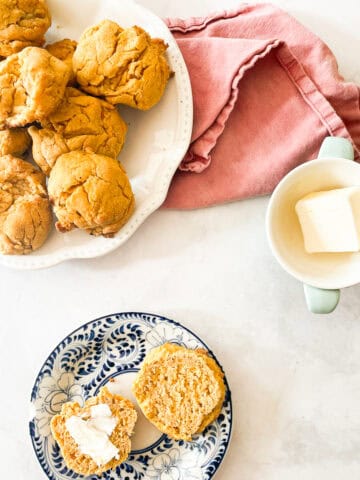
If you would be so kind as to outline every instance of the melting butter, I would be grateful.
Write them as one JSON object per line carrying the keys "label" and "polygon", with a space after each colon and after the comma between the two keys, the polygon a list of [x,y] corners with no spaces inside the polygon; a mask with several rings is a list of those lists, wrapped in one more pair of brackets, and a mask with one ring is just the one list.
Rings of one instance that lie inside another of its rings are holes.
{"label": "melting butter", "polygon": [[114,458],[118,458],[118,448],[111,442],[109,438],[117,424],[117,420],[112,416],[110,408],[107,404],[99,404],[90,408],[90,418],[86,420],[78,416],[72,416],[67,419],[65,423],[66,428],[78,446],[81,453],[90,456],[98,466],[102,466]]}

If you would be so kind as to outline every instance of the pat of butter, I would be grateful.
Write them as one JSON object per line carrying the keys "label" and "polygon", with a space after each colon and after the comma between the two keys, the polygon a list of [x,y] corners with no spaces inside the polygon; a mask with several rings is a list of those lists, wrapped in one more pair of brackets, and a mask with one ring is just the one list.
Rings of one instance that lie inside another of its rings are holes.
{"label": "pat of butter", "polygon": [[114,458],[118,458],[118,448],[108,439],[117,424],[116,418],[112,417],[111,411],[108,405],[104,404],[99,404],[90,408],[90,418],[85,420],[78,416],[72,416],[67,419],[65,423],[66,428],[79,447],[80,452],[91,457],[98,466],[104,465]]}
{"label": "pat of butter", "polygon": [[299,219],[304,239],[305,250],[309,253],[328,252],[355,252],[360,250],[360,187],[349,187],[326,191],[322,191],[309,194],[297,202],[295,209]]}

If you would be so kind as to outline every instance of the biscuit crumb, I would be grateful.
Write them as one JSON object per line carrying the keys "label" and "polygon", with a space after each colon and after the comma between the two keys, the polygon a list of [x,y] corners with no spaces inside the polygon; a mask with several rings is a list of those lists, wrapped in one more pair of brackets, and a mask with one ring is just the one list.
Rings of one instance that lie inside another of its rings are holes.
{"label": "biscuit crumb", "polygon": [[[126,460],[131,450],[131,443],[130,439],[137,419],[137,414],[134,405],[127,399],[119,395],[110,393],[106,387],[102,387],[98,395],[87,400],[82,408],[75,402],[70,402],[63,404],[60,414],[54,416],[51,421],[51,431],[53,436],[58,443],[63,457],[68,468],[81,475],[87,476],[92,475],[100,475],[107,470],[115,467]],[[65,427],[66,420],[73,416],[90,417],[90,408],[100,404],[106,404],[110,409],[112,414],[117,420],[117,424],[110,436],[110,440],[119,450],[118,458],[114,458],[104,465],[98,466],[90,456],[80,452],[78,446]]]}
{"label": "biscuit crumb", "polygon": [[135,379],[133,386],[133,392],[143,413],[160,431],[177,440],[191,440],[192,436],[203,431],[206,427],[216,419],[220,413],[225,397],[224,373],[212,357],[203,349],[192,350],[172,343],[167,343],[159,347],[155,348],[148,353]]}

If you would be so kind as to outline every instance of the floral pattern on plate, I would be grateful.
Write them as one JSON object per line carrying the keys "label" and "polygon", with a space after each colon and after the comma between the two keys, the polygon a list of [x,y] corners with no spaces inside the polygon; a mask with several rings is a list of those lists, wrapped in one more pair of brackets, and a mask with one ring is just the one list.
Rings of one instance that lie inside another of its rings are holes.
{"label": "floral pattern on plate", "polygon": [[[163,317],[150,314],[130,312],[111,315],[94,320],[77,329],[62,341],[51,353],[42,367],[36,379],[31,396],[32,418],[30,422],[30,433],[35,452],[42,468],[50,480],[78,479],[82,477],[67,468],[56,443],[52,438],[49,426],[51,417],[59,412],[63,403],[69,401],[76,401],[81,404],[90,396],[96,395],[99,389],[111,379],[123,374],[132,373],[138,370],[147,353],[153,348],[167,342],[172,342],[191,348],[204,348],[213,355],[206,345],[192,332],[178,323]],[[230,439],[232,420],[232,409],[230,392],[226,381],[227,391],[225,401],[221,412],[217,420],[207,427],[203,433],[195,436],[191,442],[173,440],[163,435],[154,443],[140,450],[132,451],[127,460],[119,466],[104,473],[101,478],[108,480],[118,480],[122,478],[128,480],[209,480],[216,472],[226,452]],[[98,476],[89,476],[88,480],[97,480]]]}

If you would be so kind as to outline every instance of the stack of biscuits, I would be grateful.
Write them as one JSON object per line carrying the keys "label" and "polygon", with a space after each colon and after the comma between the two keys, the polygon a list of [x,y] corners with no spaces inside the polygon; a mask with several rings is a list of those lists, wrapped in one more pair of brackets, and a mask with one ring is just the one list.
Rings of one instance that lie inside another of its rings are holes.
{"label": "stack of biscuits", "polygon": [[[152,38],[140,27],[122,28],[114,22],[106,20],[86,30],[77,41],[64,39],[44,47],[44,36],[52,21],[45,0],[0,0],[0,254],[27,254],[41,247],[50,232],[52,221],[51,204],[57,219],[55,226],[59,232],[67,232],[77,227],[93,235],[114,236],[127,221],[135,209],[135,200],[127,174],[117,158],[124,145],[127,127],[115,105],[124,104],[140,110],[148,110],[160,101],[170,75],[170,70],[165,57],[166,44],[161,40]],[[30,151],[36,167],[22,158]]]}

